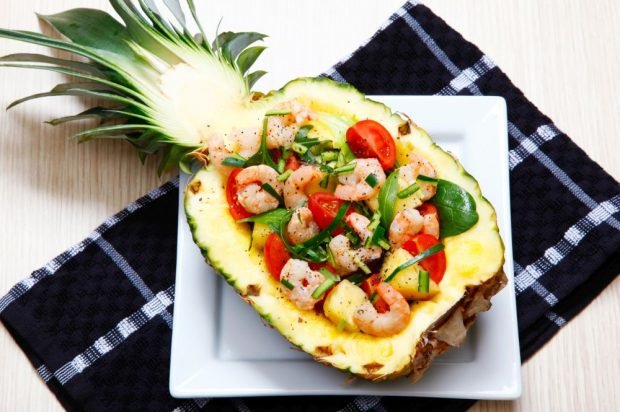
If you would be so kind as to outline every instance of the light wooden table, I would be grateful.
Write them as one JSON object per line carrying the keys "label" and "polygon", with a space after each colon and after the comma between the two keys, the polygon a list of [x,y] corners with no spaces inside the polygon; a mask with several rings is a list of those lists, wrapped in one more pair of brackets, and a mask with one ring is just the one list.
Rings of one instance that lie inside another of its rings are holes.
{"label": "light wooden table", "polygon": [[[484,50],[540,108],[611,174],[620,178],[620,160],[618,156],[620,72],[620,4],[614,0],[552,0],[543,2],[534,0],[472,0],[468,1],[430,0],[426,3],[461,33]],[[0,217],[3,223],[0,238],[0,294],[70,245],[80,240],[105,218],[150,189],[164,182],[155,175],[153,161],[142,167],[128,145],[114,142],[93,143],[79,146],[64,138],[77,130],[75,126],[51,128],[42,121],[80,110],[82,104],[72,99],[48,99],[30,103],[7,113],[0,113]],[[515,402],[480,402],[473,409],[477,411],[497,410],[540,411],[619,411],[620,356],[618,352],[620,308],[620,280],[616,280],[580,315],[567,326],[523,368],[523,397]],[[219,17],[224,15],[223,29],[254,30],[270,33],[269,50],[259,64],[272,74],[259,85],[264,89],[276,87],[288,78],[319,73],[352,50],[401,5],[401,0],[374,2],[339,1],[325,9],[318,2],[232,1],[207,3],[207,26],[213,31]],[[61,408],[5,330],[0,327],[0,411],[57,410]],[[36,30],[40,29],[32,12],[51,13],[74,7],[107,7],[104,0],[24,0],[3,2],[0,26]],[[62,78],[39,72],[3,69],[0,73],[0,107],[21,96],[48,89]],[[0,39],[0,54],[42,49]]]}

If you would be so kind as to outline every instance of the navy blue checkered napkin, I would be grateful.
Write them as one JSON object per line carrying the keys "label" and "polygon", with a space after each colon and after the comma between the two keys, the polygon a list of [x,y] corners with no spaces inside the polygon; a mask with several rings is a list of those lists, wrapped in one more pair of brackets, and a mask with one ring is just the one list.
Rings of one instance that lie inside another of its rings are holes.
{"label": "navy blue checkered napkin", "polygon": [[[457,400],[361,397],[335,397],[175,400],[168,395],[168,375],[173,303],[178,182],[170,182],[134,203],[99,227],[94,233],[12,288],[0,301],[0,318],[60,401],[69,410],[231,410],[250,411],[330,410],[361,411],[404,410],[414,404],[422,410],[446,411],[467,409],[474,401]],[[492,61],[423,5],[406,4],[364,45],[326,73],[335,80],[351,83],[367,94],[502,95],[508,103],[514,255],[522,358],[527,359],[585,306],[620,272],[620,187],[522,94]]]}

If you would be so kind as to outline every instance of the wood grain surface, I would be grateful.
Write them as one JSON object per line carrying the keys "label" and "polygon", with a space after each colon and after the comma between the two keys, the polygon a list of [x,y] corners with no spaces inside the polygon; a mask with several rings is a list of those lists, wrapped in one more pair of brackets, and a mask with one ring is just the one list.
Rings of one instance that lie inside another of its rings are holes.
{"label": "wood grain surface", "polygon": [[[611,174],[620,179],[620,156],[617,148],[620,131],[620,29],[620,3],[614,0],[503,0],[428,0],[426,4],[492,58],[541,110]],[[128,144],[112,141],[79,145],[66,137],[78,130],[77,126],[48,126],[43,121],[80,110],[87,102],[78,99],[60,98],[30,102],[11,111],[0,113],[0,294],[72,244],[78,242],[109,215],[167,179],[157,177],[153,160],[142,166]],[[222,15],[222,29],[259,30],[270,34],[269,50],[258,64],[271,74],[257,86],[266,90],[281,85],[288,78],[319,73],[356,48],[401,4],[402,0],[330,2],[328,10],[318,1],[197,1],[211,33]],[[620,411],[620,357],[619,353],[620,279],[616,281],[523,367],[523,396],[515,402],[478,402],[473,411]],[[53,411],[62,409],[4,328],[0,328],[0,411]],[[4,0],[0,17],[0,27],[41,30],[33,12],[52,13],[75,7],[93,7],[110,9],[104,0]],[[0,73],[0,107],[24,95],[47,90],[64,79],[60,76],[40,72],[3,69]],[[41,48],[0,39],[0,55],[21,51],[48,52]]]}

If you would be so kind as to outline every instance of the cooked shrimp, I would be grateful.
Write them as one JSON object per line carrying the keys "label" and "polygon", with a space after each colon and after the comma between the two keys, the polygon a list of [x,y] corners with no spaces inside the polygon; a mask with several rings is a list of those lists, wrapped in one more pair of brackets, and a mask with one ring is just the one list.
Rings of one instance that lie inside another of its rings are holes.
{"label": "cooked shrimp", "polygon": [[281,271],[281,279],[287,280],[294,288],[290,289],[284,287],[283,290],[288,297],[299,309],[306,310],[312,310],[314,306],[320,299],[314,299],[311,295],[316,289],[325,279],[323,275],[319,272],[311,270],[307,262],[296,259],[289,259]]}
{"label": "cooked shrimp", "polygon": [[210,136],[207,143],[209,156],[209,161],[214,164],[217,169],[226,176],[232,172],[233,168],[222,164],[225,158],[233,155],[236,153],[246,158],[251,156],[257,152],[260,146],[260,142],[259,129],[255,128],[245,128],[241,129],[234,129],[227,138],[226,143],[220,134],[214,134]]}
{"label": "cooked shrimp", "polygon": [[268,118],[267,137],[267,148],[274,149],[281,147],[288,147],[292,145],[296,134],[302,123],[315,119],[316,115],[307,107],[303,105],[296,100],[293,100],[277,106],[276,110],[290,110],[291,113],[287,115],[271,116]]}
{"label": "cooked shrimp", "polygon": [[408,240],[412,236],[418,233],[423,229],[425,221],[424,217],[420,214],[418,210],[413,208],[405,208],[405,209],[397,213],[392,222],[389,229],[389,239],[392,246],[400,246]]}
{"label": "cooked shrimp", "polygon": [[283,191],[283,184],[277,180],[278,174],[273,168],[265,165],[249,166],[242,170],[236,177],[236,182],[239,188],[237,193],[239,202],[249,213],[259,214],[277,208],[279,204],[278,200],[262,188],[260,184],[268,183],[277,193],[281,195]]}
{"label": "cooked shrimp", "polygon": [[424,221],[422,231],[422,233],[431,235],[437,238],[439,238],[440,229],[439,222],[437,218],[437,215],[433,214],[429,214],[423,216]]}
{"label": "cooked shrimp", "polygon": [[420,186],[419,194],[418,196],[421,202],[424,202],[434,196],[436,192],[436,185],[432,183],[422,181],[417,179],[420,174],[428,177],[435,178],[436,174],[434,169],[430,163],[425,159],[417,155],[411,153],[407,156],[410,161],[411,162],[400,167],[398,177],[400,182],[405,183],[403,186],[401,183],[401,189],[416,183]]}
{"label": "cooked shrimp", "polygon": [[376,293],[389,305],[390,311],[383,313],[379,313],[370,302],[365,302],[356,309],[353,315],[353,321],[359,328],[363,332],[372,336],[383,337],[391,336],[400,332],[406,328],[410,318],[410,306],[402,295],[387,283],[381,282],[375,288]]}
{"label": "cooked shrimp", "polygon": [[[336,187],[335,196],[341,199],[349,201],[354,201],[370,199],[378,193],[382,184],[386,181],[386,176],[378,160],[374,158],[357,159],[352,162],[357,164],[352,173],[339,176],[339,180],[340,184]],[[379,182],[375,187],[371,187],[365,180],[372,173]]]}
{"label": "cooked shrimp", "polygon": [[306,193],[308,186],[314,182],[317,182],[321,180],[323,176],[321,171],[317,167],[313,166],[304,165],[292,173],[286,181],[284,187],[284,198],[286,207],[291,208],[299,206],[302,202],[306,201],[308,197]]}
{"label": "cooked shrimp", "polygon": [[[380,258],[382,252],[381,248],[377,246],[365,247],[361,247],[357,249],[353,249],[349,239],[343,235],[338,235],[331,240],[329,244],[330,251],[332,252],[336,265],[343,271],[349,273],[353,272],[359,269],[358,262],[366,262]],[[346,221],[354,230],[364,242],[371,233],[367,227],[370,222],[367,218],[357,213],[353,213],[347,217]]]}
{"label": "cooked shrimp", "polygon": [[292,243],[297,244],[302,243],[310,239],[319,233],[320,229],[313,219],[313,215],[310,209],[306,207],[303,207],[296,209],[291,219],[288,224],[287,229],[288,236]]}

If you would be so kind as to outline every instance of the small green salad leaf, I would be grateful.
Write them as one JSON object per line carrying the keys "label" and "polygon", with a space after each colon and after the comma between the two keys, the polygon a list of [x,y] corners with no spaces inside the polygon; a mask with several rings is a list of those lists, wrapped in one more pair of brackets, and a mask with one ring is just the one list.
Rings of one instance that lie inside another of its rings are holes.
{"label": "small green salad leaf", "polygon": [[398,176],[398,169],[388,176],[384,184],[380,190],[378,199],[379,203],[379,210],[381,217],[381,223],[385,228],[389,228],[394,216],[394,207],[399,189]]}
{"label": "small green salad leaf", "polygon": [[475,225],[478,221],[479,217],[476,208],[476,204],[474,198],[465,189],[454,183],[438,178],[437,191],[431,201],[437,207],[440,223],[440,238],[455,236],[465,232]]}
{"label": "small green salad leaf", "polygon": [[251,222],[264,224],[270,227],[273,232],[278,232],[282,222],[286,222],[290,219],[292,215],[292,211],[283,208],[279,208],[261,214],[255,215],[237,221],[241,223],[246,223]]}

